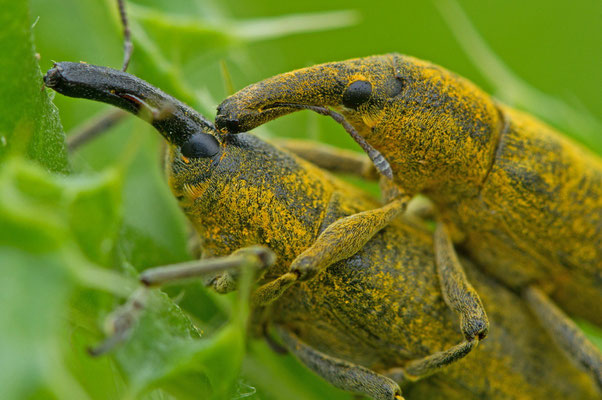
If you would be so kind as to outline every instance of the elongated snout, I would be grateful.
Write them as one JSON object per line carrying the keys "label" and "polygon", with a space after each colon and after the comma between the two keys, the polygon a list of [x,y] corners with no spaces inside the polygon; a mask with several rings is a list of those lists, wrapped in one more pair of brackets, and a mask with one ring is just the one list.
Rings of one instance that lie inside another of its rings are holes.
{"label": "elongated snout", "polygon": [[349,80],[349,67],[344,63],[329,63],[302,69],[272,77],[258,83],[250,85],[231,96],[222,102],[217,109],[216,126],[220,131],[228,133],[237,133],[247,131],[283,115],[298,111],[303,106],[335,106],[341,103],[342,97]]}
{"label": "elongated snout", "polygon": [[402,84],[397,73],[396,61],[400,56],[390,54],[323,64],[305,68],[275,76],[249,86],[229,97],[217,108],[216,127],[221,131],[227,133],[236,133],[249,130],[283,115],[309,107],[342,107],[347,110],[360,110],[375,102],[394,97],[402,90]]}
{"label": "elongated snout", "polygon": [[123,109],[148,121],[161,133],[168,142],[178,146],[185,145],[194,134],[203,133],[214,133],[215,129],[211,123],[191,108],[144,81],[130,74],[110,68],[83,63],[65,62],[56,63],[43,78],[46,86],[66,96],[80,98],[85,98],[110,104]]}

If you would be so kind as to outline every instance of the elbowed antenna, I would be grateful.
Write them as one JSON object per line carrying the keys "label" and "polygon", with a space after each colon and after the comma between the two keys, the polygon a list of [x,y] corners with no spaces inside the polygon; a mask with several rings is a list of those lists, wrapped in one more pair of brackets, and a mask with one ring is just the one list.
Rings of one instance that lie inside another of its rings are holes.
{"label": "elbowed antenna", "polygon": [[85,98],[110,104],[123,109],[138,116],[152,124],[170,143],[181,146],[188,141],[193,134],[208,131],[218,135],[212,123],[188,106],[142,80],[130,74],[110,68],[82,63],[66,62],[55,63],[43,78],[46,86],[66,96],[80,98]]}
{"label": "elbowed antenna", "polygon": [[122,68],[121,70],[124,72],[126,71],[129,65],[133,51],[133,44],[131,36],[131,33],[124,0],[117,0],[118,8],[123,29],[124,43],[124,56]]}

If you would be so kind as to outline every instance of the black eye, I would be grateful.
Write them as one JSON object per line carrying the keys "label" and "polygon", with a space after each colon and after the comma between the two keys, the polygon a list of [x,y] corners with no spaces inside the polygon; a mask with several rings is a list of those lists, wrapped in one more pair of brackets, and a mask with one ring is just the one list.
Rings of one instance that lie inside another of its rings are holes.
{"label": "black eye", "polygon": [[364,103],[369,100],[372,92],[372,87],[371,83],[367,81],[360,80],[352,83],[348,86],[343,95],[342,103],[345,107],[355,109]]}
{"label": "black eye", "polygon": [[209,134],[203,133],[194,133],[181,147],[181,152],[184,157],[191,158],[205,158],[212,157],[219,152],[219,143],[215,137]]}

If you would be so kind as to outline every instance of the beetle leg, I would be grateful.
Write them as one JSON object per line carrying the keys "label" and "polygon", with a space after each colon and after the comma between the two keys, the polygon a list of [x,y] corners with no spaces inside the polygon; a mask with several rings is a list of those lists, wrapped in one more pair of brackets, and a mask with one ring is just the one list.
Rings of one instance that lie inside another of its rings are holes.
{"label": "beetle leg", "polygon": [[410,383],[429,376],[437,372],[442,368],[463,358],[475,348],[480,341],[476,339],[465,341],[444,351],[438,352],[420,359],[410,361],[404,368],[395,368],[388,371],[386,375],[402,385],[406,383]]}
{"label": "beetle leg", "polygon": [[427,198],[423,196],[419,195],[419,196],[414,197],[407,207],[406,214],[418,219],[423,220],[431,220],[436,218],[436,210],[434,204]]}
{"label": "beetle leg", "polygon": [[401,390],[398,384],[391,379],[362,366],[329,356],[320,352],[304,343],[292,333],[280,326],[276,326],[276,330],[290,352],[294,354],[298,359],[310,369],[330,383],[334,386],[344,390],[366,395],[376,400],[402,400]]}
{"label": "beetle leg", "polygon": [[[278,146],[319,167],[334,173],[341,173],[354,175],[364,179],[377,181],[381,179],[381,189],[384,195],[383,197],[387,200],[398,196],[402,193],[397,185],[389,180],[382,180],[380,175],[371,160],[364,154],[327,145],[309,140],[287,139],[276,139],[271,141]],[[433,203],[424,196],[417,196],[412,199],[408,205],[405,215],[411,215],[411,217],[421,220],[434,218],[436,213]],[[387,195],[389,190],[396,190],[391,195]]]}
{"label": "beetle leg", "polygon": [[140,277],[140,281],[147,286],[158,286],[166,284],[213,274],[220,274],[218,278],[212,280],[210,284],[215,290],[221,293],[228,292],[236,288],[237,273],[229,271],[235,271],[245,267],[250,267],[260,269],[264,269],[275,261],[273,253],[268,249],[258,246],[241,248],[228,256],[211,259],[199,260],[176,264],[152,268],[143,271]]}
{"label": "beetle leg", "polygon": [[352,151],[340,149],[319,143],[306,140],[278,139],[273,142],[280,147],[322,168],[335,173],[342,173],[356,175],[365,179],[372,180],[378,180],[380,176],[371,160],[364,154]]}
{"label": "beetle leg", "polygon": [[300,280],[308,280],[329,266],[339,261],[350,257],[356,253],[378,232],[404,211],[408,202],[409,197],[403,196],[379,208],[355,214],[339,219],[327,227],[313,244],[296,258],[291,265],[291,272],[297,274]]}
{"label": "beetle leg", "polygon": [[293,108],[308,109],[318,113],[332,118],[342,126],[365,152],[372,162],[377,171],[385,177],[393,181],[393,173],[389,163],[382,154],[366,141],[358,132],[355,127],[346,120],[343,115],[326,107],[318,106],[289,104]]}
{"label": "beetle leg", "polygon": [[211,280],[211,284],[217,292],[227,292],[235,289],[237,275],[229,272],[241,268],[248,268],[265,269],[275,261],[274,254],[268,249],[258,246],[252,246],[239,249],[229,256],[211,259],[199,260],[147,269],[140,276],[140,281],[145,287],[140,288],[133,293],[125,304],[112,313],[107,321],[112,333],[100,344],[87,350],[93,356],[98,356],[107,353],[129,337],[139,318],[145,306],[148,287],[154,287],[198,277],[219,273],[219,278]]}
{"label": "beetle leg", "polygon": [[252,296],[252,304],[259,306],[265,306],[277,299],[282,293],[296,282],[310,279],[331,265],[339,261],[350,257],[356,253],[378,232],[404,211],[409,199],[405,195],[379,208],[355,214],[336,220],[325,229],[312,245],[293,260],[290,267],[290,271],[272,281],[265,284],[257,289]]}
{"label": "beetle leg", "polygon": [[437,269],[442,289],[443,297],[448,306],[460,317],[461,328],[465,338],[469,341],[475,338],[482,339],[488,334],[489,324],[487,316],[481,301],[477,293],[468,280],[443,223],[439,222],[436,229],[434,239]]}
{"label": "beetle leg", "polygon": [[116,109],[111,109],[110,111],[103,113],[98,116],[94,117],[73,129],[68,135],[67,140],[67,144],[69,152],[73,152],[85,144],[100,136],[109,130],[109,129],[123,121],[128,114],[122,110]]}
{"label": "beetle leg", "polygon": [[590,372],[596,380],[598,385],[602,390],[602,353],[591,343],[574,322],[565,315],[543,291],[534,286],[530,286],[525,289],[523,295],[531,310],[536,316],[544,328],[548,331],[555,342],[573,359],[586,370]]}
{"label": "beetle leg", "polygon": [[146,305],[147,292],[145,288],[137,289],[128,299],[127,302],[111,313],[107,318],[105,324],[110,332],[109,336],[102,342],[96,346],[87,349],[89,354],[94,357],[100,356],[112,350],[121,343],[129,338],[141,315],[142,311]]}
{"label": "beetle leg", "polygon": [[265,306],[271,303],[277,299],[291,286],[298,280],[298,276],[292,272],[288,272],[274,280],[264,284],[255,290],[251,295],[251,303],[254,307]]}

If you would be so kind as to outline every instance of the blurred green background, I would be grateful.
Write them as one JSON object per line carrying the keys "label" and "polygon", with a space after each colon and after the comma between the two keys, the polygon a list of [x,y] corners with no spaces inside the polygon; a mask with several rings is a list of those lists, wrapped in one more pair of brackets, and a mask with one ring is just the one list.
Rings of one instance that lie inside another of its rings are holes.
{"label": "blurred green background", "polygon": [[[143,123],[129,118],[101,138],[66,157],[62,136],[110,109],[105,105],[55,95],[58,115],[42,87],[37,62],[44,73],[54,61],[80,61],[119,68],[122,57],[121,31],[114,0],[0,0],[2,29],[0,36],[0,95],[0,164],[0,299],[7,309],[0,317],[0,385],[6,398],[189,398],[225,398],[280,399],[352,398],[318,379],[289,357],[277,356],[259,341],[245,341],[245,296],[217,296],[194,284],[168,289],[185,313],[170,299],[155,291],[146,297],[150,311],[141,319],[130,341],[109,357],[91,359],[84,349],[102,340],[104,320],[132,289],[135,270],[189,259],[187,225],[165,185],[161,170],[159,137]],[[558,1],[463,1],[456,3],[445,1],[380,1],[376,2],[243,0],[137,0],[128,2],[135,48],[129,71],[183,100],[213,119],[216,105],[230,93],[222,70],[225,65],[235,90],[272,75],[313,64],[388,52],[402,52],[438,63],[470,79],[501,100],[532,112],[602,155],[602,47],[602,4],[598,0]],[[302,111],[273,122],[257,131],[260,135],[308,138],[359,150],[332,120]],[[23,153],[46,168],[37,168],[17,157]],[[591,331],[600,344],[602,337]]]}

